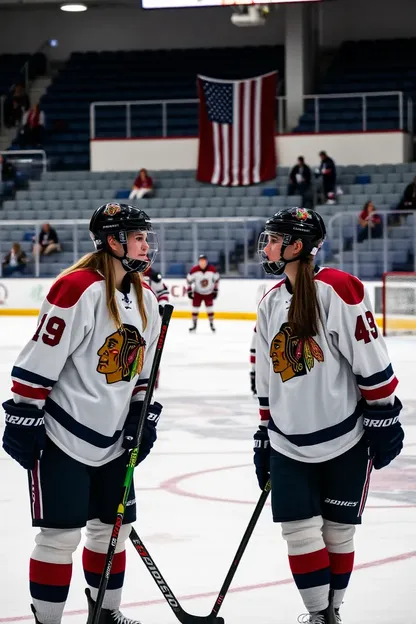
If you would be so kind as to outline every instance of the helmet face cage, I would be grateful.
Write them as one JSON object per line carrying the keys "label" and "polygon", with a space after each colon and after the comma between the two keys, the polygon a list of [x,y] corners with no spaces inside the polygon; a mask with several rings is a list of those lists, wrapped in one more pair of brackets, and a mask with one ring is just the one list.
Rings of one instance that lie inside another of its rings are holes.
{"label": "helmet face cage", "polygon": [[[146,213],[133,206],[122,204],[106,204],[96,210],[91,220],[90,227],[90,236],[94,243],[95,249],[98,251],[104,250],[112,256],[120,260],[126,272],[143,272],[149,268],[154,261],[159,246],[157,234],[152,229],[150,219]],[[149,247],[146,260],[140,259],[135,259],[128,256],[128,237],[130,232],[146,232],[147,236],[146,241]],[[122,257],[116,255],[108,244],[108,236],[112,236],[122,245],[124,253]]]}
{"label": "helmet face cage", "polygon": [[[257,252],[265,273],[279,275],[283,274],[287,263],[300,259],[309,255],[316,255],[323,243],[324,238],[317,238],[316,234],[307,234],[300,232],[298,234],[294,232],[284,232],[285,229],[289,229],[287,224],[281,224],[282,231],[278,231],[279,225],[266,223],[266,229],[260,234],[257,247]],[[282,238],[282,242],[280,254],[280,259],[277,261],[270,261],[265,250],[270,240],[270,236],[278,236]],[[301,240],[303,244],[302,252],[297,256],[291,260],[284,259],[284,253],[288,245],[292,244],[297,240]]]}

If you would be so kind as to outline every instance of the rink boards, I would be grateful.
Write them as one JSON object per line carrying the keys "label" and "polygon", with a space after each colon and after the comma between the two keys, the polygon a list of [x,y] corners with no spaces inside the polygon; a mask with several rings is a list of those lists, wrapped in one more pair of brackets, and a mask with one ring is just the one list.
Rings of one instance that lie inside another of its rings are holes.
{"label": "rink boards", "polygon": [[[272,288],[278,280],[268,279],[263,280],[243,279],[227,279],[223,278],[220,282],[219,294],[215,304],[215,310],[216,318],[230,320],[255,320],[258,302],[265,289]],[[55,279],[38,278],[0,279],[0,315],[15,316],[37,316],[41,305]],[[187,296],[186,283],[184,279],[164,279],[169,289],[171,302],[175,307],[174,318],[191,318],[191,302]],[[404,332],[416,330],[416,315],[396,315],[389,316],[388,323],[388,329],[396,332]],[[382,286],[381,282],[365,282],[375,309],[378,324],[381,325],[381,290]],[[206,317],[206,313],[201,307],[201,318]]]}

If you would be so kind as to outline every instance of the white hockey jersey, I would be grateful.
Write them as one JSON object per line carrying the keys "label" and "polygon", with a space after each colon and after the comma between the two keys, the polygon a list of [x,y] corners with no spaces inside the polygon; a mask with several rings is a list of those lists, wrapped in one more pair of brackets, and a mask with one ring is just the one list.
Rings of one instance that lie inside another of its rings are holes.
{"label": "white hockey jersey", "polygon": [[188,291],[195,290],[193,291],[201,295],[209,295],[218,289],[219,281],[220,277],[216,269],[212,264],[208,264],[205,269],[201,269],[199,265],[193,266],[187,276]]}
{"label": "white hockey jersey", "polygon": [[[254,326],[250,348],[250,360],[251,368],[253,372],[255,371],[256,353],[256,326]],[[261,284],[257,290],[257,306],[265,294],[271,287],[271,282],[270,281]]]}
{"label": "white hockey jersey", "polygon": [[362,415],[364,402],[374,405],[393,404],[395,390],[398,383],[391,365],[384,340],[376,324],[368,295],[360,279],[335,269],[321,268],[314,274],[321,317],[319,335],[302,342],[295,336],[287,322],[291,295],[290,283],[286,280],[280,281],[263,297],[258,309],[256,363],[256,384],[260,410],[261,424],[268,426],[271,447],[288,457],[306,462],[322,462],[338,456],[354,446],[363,435]]}
{"label": "white hockey jersey", "polygon": [[101,466],[124,453],[122,446],[122,431],[131,401],[143,400],[147,385],[160,328],[160,320],[156,298],[150,289],[144,284],[144,300],[148,323],[144,330],[138,307],[136,294],[133,287],[128,295],[116,290],[116,298],[124,332],[117,331],[109,315],[106,303],[105,282],[100,274],[92,270],[78,270],[57,280],[52,286],[41,308],[37,330],[18,357],[12,371],[12,386],[13,398],[16,403],[29,403],[44,409],[47,435],[62,450],[74,459],[91,466]]}

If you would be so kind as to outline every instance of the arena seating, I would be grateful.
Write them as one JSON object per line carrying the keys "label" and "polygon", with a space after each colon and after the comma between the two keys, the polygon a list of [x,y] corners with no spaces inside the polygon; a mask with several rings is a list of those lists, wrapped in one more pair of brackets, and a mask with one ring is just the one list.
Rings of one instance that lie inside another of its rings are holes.
{"label": "arena seating", "polygon": [[[413,60],[416,39],[392,39],[388,40],[346,42],[342,44],[322,82],[315,92],[323,94],[401,91],[416,102],[416,71]],[[353,131],[362,129],[362,103],[361,98],[352,99],[341,98],[337,99],[319,99],[320,131]],[[368,119],[367,130],[390,130],[399,128],[399,109],[397,96],[382,96],[375,98],[368,98],[366,102]],[[294,132],[315,132],[314,103],[310,101]],[[407,105],[405,96],[403,111],[405,123],[407,115]]]}
{"label": "arena seating", "polygon": [[[195,171],[153,171],[156,187],[155,198],[135,200],[135,204],[143,208],[154,218],[179,218],[258,217],[258,221],[246,226],[251,254],[254,249],[254,242],[264,223],[264,219],[281,207],[299,204],[300,197],[286,197],[288,168],[279,167],[276,180],[248,188],[225,188],[199,184],[195,180]],[[94,209],[100,204],[126,195],[134,176],[134,172],[116,172],[98,173],[80,171],[76,172],[48,172],[38,181],[31,182],[29,191],[18,191],[15,200],[4,202],[0,218],[9,220],[22,219],[38,219],[45,221],[56,219],[89,219]],[[406,185],[416,175],[416,163],[396,165],[339,167],[339,182],[344,192],[336,206],[316,206],[328,224],[331,217],[342,211],[350,212],[353,218],[339,218],[338,223],[342,222],[342,236],[338,225],[334,226],[330,242],[332,252],[336,254],[345,247],[345,239],[352,238],[358,215],[366,201],[371,198],[379,210],[390,210],[396,206]],[[207,253],[213,262],[223,264],[225,247],[228,240],[232,263],[242,272],[241,264],[244,235],[243,223],[231,224],[226,229],[224,223],[208,223],[199,225],[200,244],[198,249]],[[167,274],[184,275],[194,261],[191,222],[183,222],[164,226]],[[404,224],[389,228],[388,247],[390,251],[388,265],[388,270],[412,270],[413,252],[412,227]],[[42,275],[55,275],[73,261],[73,226],[58,226],[57,230],[63,245],[63,252],[40,260]],[[359,245],[359,276],[363,278],[378,278],[383,271],[382,258],[383,240],[365,241]],[[29,226],[19,225],[12,229],[4,228],[0,233],[0,251],[3,255],[8,249],[11,240],[21,242]],[[78,251],[80,256],[93,248],[85,228],[79,231]],[[352,251],[343,251],[344,269],[353,272]],[[253,261],[249,266],[249,277],[261,277],[261,268]],[[263,195],[265,188],[278,188],[278,195]],[[370,182],[366,184],[357,184],[364,174]],[[31,250],[31,241],[22,243],[26,250]],[[409,216],[406,221],[411,222],[413,217]]]}
{"label": "arena seating", "polygon": [[44,54],[39,53],[34,55],[24,54],[4,54],[0,55],[0,95],[6,94],[12,86],[14,84],[19,82],[24,83],[24,77],[22,73],[20,73],[26,61],[29,61],[29,71],[28,75],[29,79],[32,79],[39,75],[44,74],[46,69],[46,59]]}
{"label": "arena seating", "polygon": [[[90,103],[97,101],[119,101],[197,98],[196,77],[198,73],[221,78],[243,78],[277,69],[282,77],[284,64],[284,46],[259,46],[261,47],[132,51],[73,53],[41,100],[41,108],[45,112],[47,123],[47,141],[45,147],[54,169],[87,169],[89,165]],[[161,104],[143,107],[131,107],[132,137],[162,136]],[[197,134],[197,104],[179,104],[168,108],[168,130],[170,136],[188,136]],[[126,136],[125,116],[120,107],[110,106],[97,111],[96,134],[97,138]]]}

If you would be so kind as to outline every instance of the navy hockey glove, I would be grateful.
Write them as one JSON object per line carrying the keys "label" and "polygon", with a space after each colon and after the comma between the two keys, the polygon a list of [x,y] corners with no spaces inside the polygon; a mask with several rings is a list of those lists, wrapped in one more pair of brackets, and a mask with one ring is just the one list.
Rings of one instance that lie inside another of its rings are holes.
{"label": "navy hockey glove", "polygon": [[399,414],[402,408],[400,401],[396,396],[394,406],[371,406],[367,405],[364,410],[364,418],[363,423],[365,434],[373,461],[374,468],[378,470],[388,465],[401,451],[403,447],[404,432],[399,421]]}
{"label": "navy hockey glove", "polygon": [[255,371],[251,371],[250,374],[250,380],[251,390],[254,396],[255,395],[257,394],[256,390],[255,377]]}
{"label": "navy hockey glove", "polygon": [[36,460],[40,458],[42,450],[44,449],[46,441],[46,435],[44,423],[44,411],[28,404],[16,404],[13,399],[9,399],[2,404],[6,413],[5,420],[6,423],[3,438],[3,447],[5,451],[25,469],[30,470],[34,468]]}
{"label": "navy hockey glove", "polygon": [[[144,424],[143,434],[139,449],[139,452],[137,464],[141,463],[147,456],[152,448],[157,438],[156,428],[162,409],[162,405],[156,401],[150,406],[148,414]],[[143,401],[132,402],[126,421],[124,431],[123,447],[127,449],[135,448],[136,444],[136,435],[138,423],[141,413]]]}
{"label": "navy hockey glove", "polygon": [[259,426],[258,430],[254,435],[254,461],[257,479],[260,487],[263,490],[270,477],[270,445],[268,431],[265,426]]}

